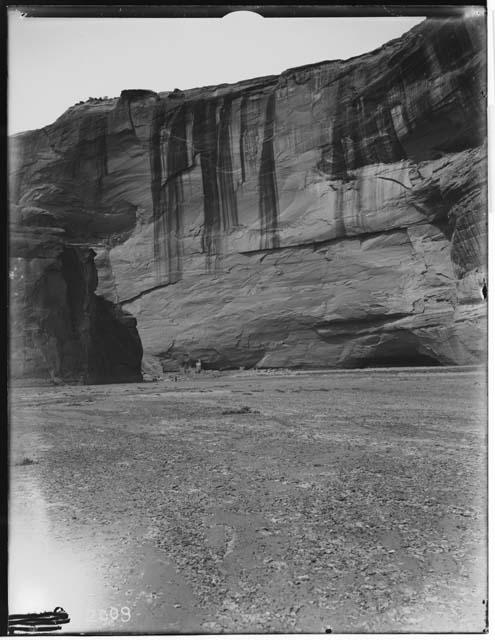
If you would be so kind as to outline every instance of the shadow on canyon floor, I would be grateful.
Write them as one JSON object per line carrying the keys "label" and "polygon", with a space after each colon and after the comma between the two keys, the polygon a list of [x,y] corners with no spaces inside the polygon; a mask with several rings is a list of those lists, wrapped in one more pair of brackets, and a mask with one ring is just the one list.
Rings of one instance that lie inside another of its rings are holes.
{"label": "shadow on canyon floor", "polygon": [[486,379],[479,369],[427,368],[391,370],[204,374],[146,384],[13,388],[11,394],[11,480],[10,605],[12,613],[63,605],[73,619],[66,631],[165,632],[290,632],[480,631],[485,627],[486,571]]}

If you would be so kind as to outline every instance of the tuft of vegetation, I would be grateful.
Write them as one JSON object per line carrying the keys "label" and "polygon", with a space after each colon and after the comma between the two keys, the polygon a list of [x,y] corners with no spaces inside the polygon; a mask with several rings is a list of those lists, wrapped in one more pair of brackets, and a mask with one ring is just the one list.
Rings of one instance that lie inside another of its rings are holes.
{"label": "tuft of vegetation", "polygon": [[173,99],[180,98],[184,98],[185,95],[183,91],[178,88],[175,88],[173,92],[169,94],[169,96],[168,97]]}
{"label": "tuft of vegetation", "polygon": [[244,407],[238,408],[230,409],[222,411],[222,415],[229,415],[250,414],[256,414],[260,412],[256,410],[252,410],[251,408],[247,406],[242,406]]}
{"label": "tuft of vegetation", "polygon": [[98,97],[93,97],[91,96],[84,101],[83,100],[77,103],[78,105],[80,104],[84,104],[90,102],[101,102],[105,101],[109,99],[108,96]]}
{"label": "tuft of vegetation", "polygon": [[28,457],[24,457],[22,461],[17,465],[22,466],[26,466],[30,465],[35,464],[35,461]]}

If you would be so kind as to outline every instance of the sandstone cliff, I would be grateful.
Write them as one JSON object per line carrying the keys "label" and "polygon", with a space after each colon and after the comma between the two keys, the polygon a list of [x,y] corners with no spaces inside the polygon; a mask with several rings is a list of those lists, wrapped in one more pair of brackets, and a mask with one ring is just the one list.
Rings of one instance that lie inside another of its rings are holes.
{"label": "sandstone cliff", "polygon": [[91,381],[140,380],[142,349],[144,370],[173,369],[200,356],[208,367],[348,367],[377,365],[460,364],[479,362],[484,356],[486,306],[479,292],[486,270],[485,40],[483,20],[428,20],[376,51],[345,61],[324,62],[237,84],[161,93],[145,90],[124,90],[119,98],[75,105],[50,126],[14,136],[10,142],[12,373],[30,376],[47,374]]}

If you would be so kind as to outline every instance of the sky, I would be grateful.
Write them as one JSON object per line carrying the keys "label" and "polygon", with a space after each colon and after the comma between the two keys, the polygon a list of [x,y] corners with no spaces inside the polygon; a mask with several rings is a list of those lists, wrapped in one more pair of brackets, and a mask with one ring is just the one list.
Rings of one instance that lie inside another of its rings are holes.
{"label": "sky", "polygon": [[386,42],[401,35],[424,19],[419,17],[327,18],[265,18],[250,12],[233,12],[222,18],[154,19],[108,18],[25,18],[12,9],[9,13],[8,56],[8,126],[10,134],[49,125],[73,104],[89,97],[118,96],[123,89],[146,89],[164,91],[233,82],[258,76],[278,74],[288,68],[326,60],[345,59],[374,49]]}

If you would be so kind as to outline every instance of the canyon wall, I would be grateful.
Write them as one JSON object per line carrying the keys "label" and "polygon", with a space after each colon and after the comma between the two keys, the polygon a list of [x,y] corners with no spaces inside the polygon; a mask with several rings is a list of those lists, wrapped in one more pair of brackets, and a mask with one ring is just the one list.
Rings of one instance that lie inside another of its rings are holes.
{"label": "canyon wall", "polygon": [[486,52],[484,20],[430,19],[375,51],[346,61],[323,62],[235,84],[159,93],[147,90],[124,90],[118,99],[91,100],[70,108],[53,125],[13,136],[10,141],[11,374],[100,382],[141,380],[141,371],[154,376],[200,357],[207,367],[345,367],[395,365],[464,364],[483,362],[486,345],[486,304],[480,291],[486,274]]}

